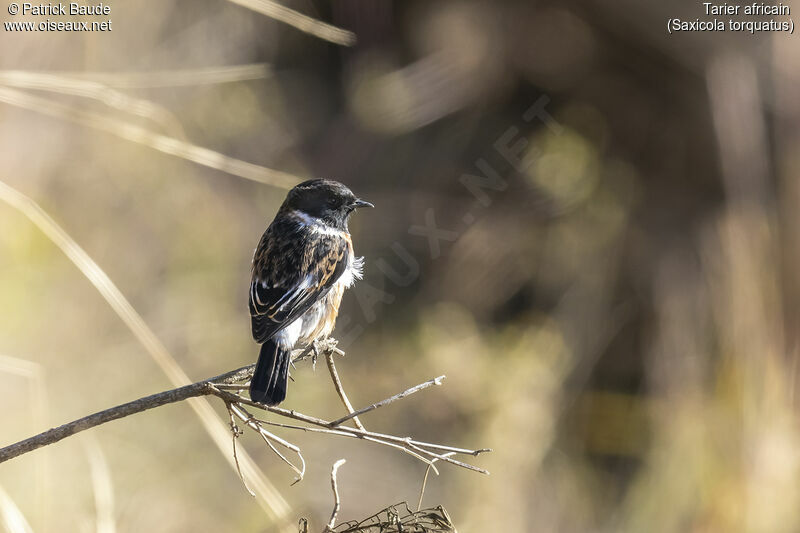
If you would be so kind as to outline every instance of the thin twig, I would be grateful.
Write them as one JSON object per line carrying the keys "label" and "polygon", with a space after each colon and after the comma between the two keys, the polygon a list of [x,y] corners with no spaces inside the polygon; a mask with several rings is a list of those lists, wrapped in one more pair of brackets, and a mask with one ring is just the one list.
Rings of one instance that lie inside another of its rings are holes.
{"label": "thin twig", "polygon": [[437,454],[425,449],[414,443],[408,438],[408,446],[412,449],[433,457],[431,464],[437,460],[441,460],[467,469],[486,474],[490,473],[485,470],[463,462],[448,457],[453,453],[443,455]]}
{"label": "thin twig", "polygon": [[[345,435],[380,443],[402,449],[416,457],[419,455],[411,452],[421,449],[421,453],[432,458],[438,458],[449,463],[485,474],[490,473],[483,469],[437,454],[425,448],[430,448],[476,456],[482,453],[491,451],[491,449],[485,449],[469,450],[416,441],[412,439],[368,431],[364,431],[346,426],[333,426],[331,422],[294,411],[277,407],[265,406],[238,395],[232,394],[226,391],[215,390],[214,394],[227,400],[253,406],[286,417],[301,421],[324,428],[336,428],[339,432],[331,434]],[[412,388],[417,390],[422,384]],[[430,460],[422,459],[426,463],[430,463]],[[377,403],[385,404],[386,400]]]}
{"label": "thin twig", "polygon": [[[432,464],[427,467],[424,475],[419,497],[418,501],[417,512],[419,512],[421,508],[423,498],[426,487],[427,481],[429,474],[432,469],[438,474],[433,464],[437,459],[432,460]],[[443,455],[448,457],[454,454],[454,451]]]}
{"label": "thin twig", "polygon": [[[312,433],[321,433],[359,439],[374,442],[398,449],[423,462],[430,465],[432,462],[409,448],[411,447],[396,443],[384,438],[371,436],[370,432],[361,433],[361,432],[356,433],[323,427],[311,427],[288,424],[260,419],[257,419],[260,423],[281,428],[299,430]],[[403,439],[398,440],[403,441]]]}
{"label": "thin twig", "polygon": [[[350,406],[351,413],[330,423],[332,427],[337,426],[348,420],[357,416],[389,404],[393,402],[404,398],[419,391],[434,385],[441,385],[446,376],[443,375],[418,385],[396,395],[353,412]],[[363,430],[363,427],[358,428]]]}
{"label": "thin twig", "polygon": [[237,439],[242,433],[236,425],[232,405],[228,402],[225,403],[230,419],[232,438],[233,455],[236,466],[237,472],[242,483],[242,484],[250,495],[254,497],[256,496],[254,492],[248,486],[242,473],[238,459],[237,450]]}
{"label": "thin twig", "polygon": [[340,498],[338,490],[337,473],[340,466],[346,463],[346,459],[340,459],[333,464],[331,475],[331,483],[334,496],[334,506],[330,520],[324,531],[325,532],[332,532],[335,525],[336,520],[340,507]]}
{"label": "thin twig", "polygon": [[[306,464],[299,447],[265,430],[254,416],[243,408],[241,405],[233,404],[232,408],[235,414],[249,427],[255,430],[266,443],[273,452],[295,472],[298,476],[294,483],[301,481],[304,477]],[[297,467],[274,446],[273,441],[296,453],[301,463],[301,467]]]}
{"label": "thin twig", "polygon": [[365,428],[360,421],[351,404],[345,392],[334,363],[334,350],[330,349],[326,351],[326,360],[329,371],[337,393],[342,401],[349,414],[348,417],[353,419],[354,424],[361,430],[365,432]]}
{"label": "thin twig", "polygon": [[[485,474],[490,474],[486,470],[436,453],[425,448],[442,449],[475,456],[481,453],[492,451],[490,449],[468,450],[421,442],[408,438],[399,437],[391,435],[361,430],[344,426],[336,426],[336,430],[320,431],[315,428],[306,428],[297,426],[285,425],[287,428],[326,433],[360,439],[378,443],[399,449],[430,465],[431,460],[421,456],[425,455],[433,459],[439,459],[454,465]],[[216,391],[216,395],[234,402],[239,401],[280,415],[309,423],[324,428],[331,428],[331,423],[324,420],[299,413],[278,408],[264,406],[225,391]],[[273,424],[272,422],[262,421],[262,423]]]}

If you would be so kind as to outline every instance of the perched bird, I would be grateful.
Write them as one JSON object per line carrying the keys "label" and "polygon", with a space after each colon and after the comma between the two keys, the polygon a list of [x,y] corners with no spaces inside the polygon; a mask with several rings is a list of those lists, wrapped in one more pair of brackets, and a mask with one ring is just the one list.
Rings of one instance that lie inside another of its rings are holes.
{"label": "perched bird", "polygon": [[343,184],[330,180],[316,179],[301,183],[292,189],[262,237],[254,253],[249,299],[252,333],[255,340],[262,345],[250,388],[251,400],[268,405],[277,405],[286,398],[291,351],[298,344],[307,345],[330,335],[334,328],[343,292],[362,276],[363,257],[355,257],[347,219],[356,208],[374,206],[370,203],[359,199]]}

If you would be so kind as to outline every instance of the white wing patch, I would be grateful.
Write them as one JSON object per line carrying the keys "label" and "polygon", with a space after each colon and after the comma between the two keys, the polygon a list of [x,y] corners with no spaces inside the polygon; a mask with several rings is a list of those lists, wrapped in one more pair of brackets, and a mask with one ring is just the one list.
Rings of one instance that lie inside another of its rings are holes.
{"label": "white wing patch", "polygon": [[[281,310],[288,305],[294,305],[297,299],[303,295],[305,290],[312,286],[313,282],[313,276],[309,274],[295,287],[285,292],[271,307],[277,311]],[[258,315],[264,314],[268,311],[258,312],[258,308],[265,308],[269,303],[262,301],[258,288],[259,284],[265,291],[269,286],[265,280],[260,281],[256,279],[251,284],[250,288],[251,294],[250,293],[251,300],[256,306],[255,308]]]}
{"label": "white wing patch", "polygon": [[309,274],[293,289],[287,292],[273,305],[280,310],[289,304],[289,306],[293,305],[297,299],[303,295],[304,291],[313,285],[313,276]]}

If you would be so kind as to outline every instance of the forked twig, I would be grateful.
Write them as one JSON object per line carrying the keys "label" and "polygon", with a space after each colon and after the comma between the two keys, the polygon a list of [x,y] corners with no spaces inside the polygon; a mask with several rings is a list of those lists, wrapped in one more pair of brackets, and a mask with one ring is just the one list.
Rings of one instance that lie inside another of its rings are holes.
{"label": "forked twig", "polygon": [[[427,464],[426,473],[433,470],[438,476],[439,472],[434,463],[440,460],[451,464],[482,473],[489,473],[485,470],[452,458],[456,454],[478,455],[488,449],[470,450],[415,441],[409,437],[401,437],[367,431],[358,419],[358,415],[372,411],[434,385],[441,385],[446,376],[440,376],[410,388],[400,393],[358,410],[353,409],[339,379],[333,359],[335,354],[345,355],[343,351],[337,348],[337,340],[330,338],[303,349],[292,352],[293,362],[301,360],[308,356],[324,353],[334,386],[340,398],[349,412],[346,416],[331,422],[281,408],[259,404],[230,390],[242,390],[244,386],[225,384],[221,387],[213,383],[214,393],[227,403],[236,407],[247,425],[258,432],[276,455],[300,475],[295,482],[303,478],[297,468],[280,453],[265,435],[275,436],[264,429],[264,425],[361,439],[398,449]],[[291,424],[256,418],[244,409],[244,405],[255,407],[285,417],[304,422],[311,426]],[[358,427],[352,428],[340,425],[344,422],[353,418]],[[298,447],[291,448],[303,460]]]}
{"label": "forked twig", "polygon": [[[331,422],[291,410],[259,404],[241,396],[216,389],[213,393],[225,400],[251,406],[289,418],[304,422],[317,427],[313,428],[299,426],[283,425],[283,427],[302,430],[356,438],[400,449],[429,465],[432,459],[438,459],[448,463],[481,473],[488,474],[486,470],[442,455],[433,450],[476,456],[492,450],[482,449],[473,450],[453,447],[417,441],[408,437],[401,437],[343,426],[332,427]],[[261,423],[275,424],[262,420]]]}
{"label": "forked twig", "polygon": [[382,444],[396,448],[427,464],[432,462],[407,447],[382,439],[371,437],[369,431],[363,434],[355,434],[344,431],[333,429],[329,429],[321,427],[311,427],[288,424],[260,419],[255,419],[260,423],[282,428],[300,430],[313,433],[324,433],[328,434],[361,439]]}
{"label": "forked twig", "polygon": [[[233,413],[249,427],[257,432],[273,452],[298,475],[294,483],[301,481],[305,473],[305,461],[299,448],[295,445],[265,430],[254,416],[247,411],[239,404],[230,404]],[[297,467],[276,448],[274,442],[296,453],[301,463],[301,467]]]}
{"label": "forked twig", "polygon": [[[392,403],[433,385],[440,385],[445,376],[437,377],[379,402],[355,411],[342,419],[330,421],[283,408],[260,404],[227,389],[238,391],[247,388],[245,384],[252,376],[255,365],[250,365],[219,376],[153,395],[108,409],[44,432],[36,436],[0,449],[0,463],[46,445],[51,444],[78,432],[149,409],[199,396],[212,395],[221,399],[228,409],[234,441],[234,457],[239,475],[244,478],[238,466],[238,457],[235,439],[241,434],[235,420],[239,419],[248,427],[257,432],[274,453],[298,474],[296,482],[302,479],[305,472],[305,461],[299,447],[266,430],[265,425],[359,439],[380,444],[401,450],[426,464],[429,470],[439,473],[434,463],[440,461],[488,475],[486,470],[453,458],[456,454],[476,456],[491,450],[487,449],[474,450],[418,441],[411,438],[369,431],[362,428],[343,426],[342,422]],[[298,421],[305,425],[284,423],[259,419],[252,414],[246,406],[260,409],[278,416]],[[276,445],[282,446],[298,455],[300,466],[296,465],[277,449]],[[327,354],[334,353],[335,346],[329,346]]]}

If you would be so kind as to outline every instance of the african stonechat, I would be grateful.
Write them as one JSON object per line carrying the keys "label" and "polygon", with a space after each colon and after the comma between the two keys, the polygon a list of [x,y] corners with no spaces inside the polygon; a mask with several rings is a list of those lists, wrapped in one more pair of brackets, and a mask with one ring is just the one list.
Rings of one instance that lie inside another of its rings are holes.
{"label": "african stonechat", "polygon": [[255,340],[262,345],[249,390],[252,400],[268,405],[277,405],[286,398],[291,352],[297,344],[306,345],[329,336],[333,330],[344,290],[362,277],[363,257],[355,257],[347,219],[356,208],[374,206],[356,197],[347,187],[337,181],[318,179],[304,182],[290,190],[274,219],[261,238],[254,254],[249,299],[252,333]]}

